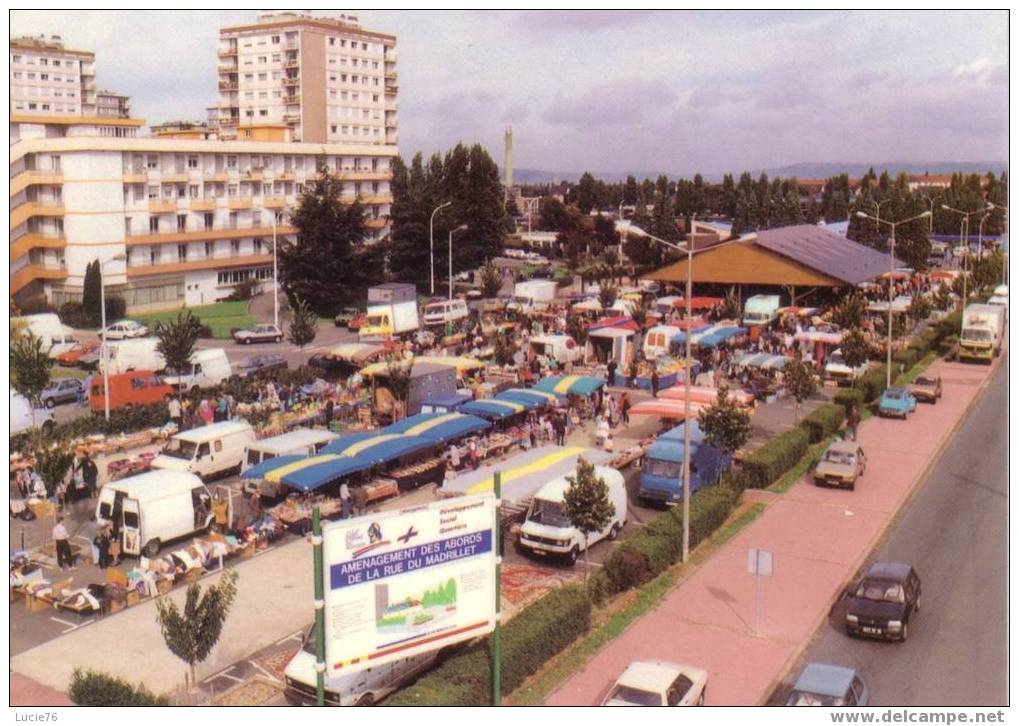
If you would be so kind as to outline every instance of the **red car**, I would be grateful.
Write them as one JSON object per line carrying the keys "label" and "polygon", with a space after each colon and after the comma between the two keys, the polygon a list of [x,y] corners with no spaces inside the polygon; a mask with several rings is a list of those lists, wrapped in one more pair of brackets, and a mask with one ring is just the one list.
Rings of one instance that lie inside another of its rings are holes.
{"label": "red car", "polygon": [[57,356],[55,360],[60,364],[66,366],[75,366],[79,364],[81,358],[99,349],[99,342],[94,340],[80,342],[71,349]]}
{"label": "red car", "polygon": [[359,313],[348,322],[347,326],[348,330],[354,332],[359,331],[361,327],[365,324],[367,317],[367,313]]}

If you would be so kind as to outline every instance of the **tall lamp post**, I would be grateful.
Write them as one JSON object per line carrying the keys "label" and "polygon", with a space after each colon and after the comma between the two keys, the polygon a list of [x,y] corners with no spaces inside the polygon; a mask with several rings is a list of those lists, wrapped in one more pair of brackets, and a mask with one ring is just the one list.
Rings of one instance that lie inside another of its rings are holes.
{"label": "tall lamp post", "polygon": [[434,296],[435,290],[434,259],[434,239],[433,224],[435,215],[444,208],[451,206],[452,202],[445,202],[434,209],[431,214],[429,224],[430,254],[430,294]]}
{"label": "tall lamp post", "polygon": [[274,314],[274,325],[279,329],[279,303],[278,294],[279,290],[278,269],[278,254],[277,227],[279,220],[286,212],[285,208],[281,213],[274,210],[269,210],[272,224],[273,244],[273,274],[274,290],[273,294]]}
{"label": "tall lamp post", "polygon": [[905,224],[914,221],[927,218],[932,214],[929,210],[912,217],[894,222],[877,218],[858,210],[857,217],[870,219],[879,224],[885,224],[891,227],[889,267],[888,298],[887,356],[886,369],[886,387],[891,387],[891,376],[893,319],[892,304],[894,296],[894,276],[896,227],[901,224]]}
{"label": "tall lamp post", "polygon": [[979,214],[993,209],[993,205],[989,203],[983,208],[968,212],[942,204],[941,208],[947,211],[953,212],[961,216],[960,227],[960,239],[963,243],[964,254],[963,259],[963,293],[961,305],[964,310],[968,296],[967,263],[969,253],[969,243],[968,239],[969,219],[972,215]]}
{"label": "tall lamp post", "polygon": [[933,232],[933,214],[935,202],[933,197],[927,195],[921,194],[920,196],[928,202],[930,209],[931,214],[929,218],[929,222],[928,235],[930,236]]}
{"label": "tall lamp post", "polygon": [[684,410],[684,446],[683,469],[683,504],[682,562],[687,562],[689,557],[690,481],[691,425],[691,354],[691,333],[690,322],[692,318],[692,259],[693,255],[692,240],[695,216],[691,216],[691,225],[685,245],[679,245],[640,231],[646,237],[662,245],[683,253],[687,261],[687,268],[685,292],[686,318],[684,377],[685,381]]}
{"label": "tall lamp post", "polygon": [[453,235],[456,233],[467,229],[469,225],[463,224],[449,231],[448,244],[448,278],[448,299],[453,300],[453,268],[452,243]]}
{"label": "tall lamp post", "polygon": [[104,400],[104,412],[105,420],[109,421],[110,415],[109,384],[109,364],[106,353],[106,313],[105,290],[105,273],[104,269],[107,263],[114,262],[123,262],[127,259],[125,254],[118,254],[100,263],[101,309],[101,342],[100,359],[103,370]]}

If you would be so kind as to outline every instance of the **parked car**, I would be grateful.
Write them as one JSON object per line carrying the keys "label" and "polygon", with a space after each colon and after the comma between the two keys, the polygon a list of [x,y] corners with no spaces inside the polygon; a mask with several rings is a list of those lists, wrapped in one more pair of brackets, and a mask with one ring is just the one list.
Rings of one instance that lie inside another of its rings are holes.
{"label": "parked car", "polygon": [[289,367],[286,360],[281,354],[264,354],[248,358],[233,367],[234,374],[241,377],[252,377],[271,373],[280,370],[285,370]]}
{"label": "parked car", "polygon": [[602,703],[603,706],[645,706],[649,707],[674,706],[704,706],[708,675],[705,670],[691,666],[661,661],[637,661],[630,664],[617,680]]}
{"label": "parked car", "polygon": [[233,332],[233,337],[236,342],[243,344],[273,342],[280,343],[283,339],[283,334],[281,329],[277,326],[273,324],[260,324],[255,326],[250,330],[244,329]]}
{"label": "parked car", "polygon": [[100,336],[105,335],[106,340],[119,340],[143,337],[148,334],[148,328],[144,325],[132,320],[125,319],[108,325],[104,330],[100,331]]}
{"label": "parked car", "polygon": [[35,408],[28,399],[10,388],[9,421],[9,431],[11,436],[38,427],[47,437],[51,434],[55,426],[53,412],[43,408]]}
{"label": "parked car", "polygon": [[[90,354],[98,351],[100,344],[97,340],[80,341],[71,349],[60,354],[55,359],[58,364],[65,366],[79,366],[83,365],[82,358]],[[95,360],[98,361],[98,356]]]}
{"label": "parked car", "polygon": [[76,402],[82,390],[82,382],[75,378],[66,377],[53,379],[50,384],[40,393],[40,402],[48,408],[52,408],[59,404],[72,402]]}
{"label": "parked car", "polygon": [[336,327],[348,327],[353,320],[360,315],[360,311],[356,308],[344,308],[334,317],[334,323]]}
{"label": "parked car", "polygon": [[347,329],[352,332],[356,332],[360,330],[360,328],[364,326],[367,320],[367,312],[360,312],[347,323]]}
{"label": "parked car", "polygon": [[827,378],[834,381],[839,385],[850,385],[867,371],[869,363],[865,362],[861,365],[854,368],[847,365],[843,356],[841,349],[837,349],[830,356],[824,370]]}
{"label": "parked car", "polygon": [[940,376],[919,376],[909,387],[909,393],[918,401],[923,401],[935,404],[942,395],[942,380]]}
{"label": "parked car", "polygon": [[863,579],[857,583],[853,589],[846,612],[846,630],[849,635],[904,641],[908,638],[908,624],[914,614],[919,611],[919,601],[921,593],[921,582],[915,570],[909,564],[877,562],[871,565]]}
{"label": "parked car", "polygon": [[335,357],[327,353],[317,354],[310,357],[307,364],[310,367],[318,369],[323,374],[329,377],[345,377],[357,372],[358,368],[350,361]]}
{"label": "parked car", "polygon": [[822,456],[815,468],[813,478],[815,484],[821,486],[827,485],[847,488],[853,491],[859,477],[863,476],[866,466],[866,456],[862,448],[854,442],[848,441],[836,441],[829,446]]}
{"label": "parked car", "polygon": [[907,389],[900,387],[887,388],[882,395],[879,403],[878,412],[880,416],[887,417],[897,416],[906,419],[910,413],[914,412],[917,404],[917,400]]}
{"label": "parked car", "polygon": [[790,706],[845,707],[860,707],[867,706],[869,702],[869,692],[866,685],[854,669],[833,665],[818,663],[808,663],[800,675],[785,705]]}

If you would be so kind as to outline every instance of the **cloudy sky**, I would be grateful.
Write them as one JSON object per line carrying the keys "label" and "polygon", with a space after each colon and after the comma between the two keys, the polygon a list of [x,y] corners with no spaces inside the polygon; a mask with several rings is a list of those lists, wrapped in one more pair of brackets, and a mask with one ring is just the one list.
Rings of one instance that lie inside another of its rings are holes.
{"label": "cloudy sky", "polygon": [[[444,149],[460,140],[485,144],[501,164],[502,132],[508,124],[515,130],[516,166],[561,171],[663,170],[678,174],[773,167],[800,162],[865,162],[994,161],[1007,159],[1008,17],[1005,11],[982,12],[520,11],[402,12],[371,10],[357,12],[364,27],[398,35],[401,154]],[[98,84],[132,95],[134,113],[152,123],[177,118],[204,118],[204,107],[216,100],[216,40],[220,26],[253,21],[253,11],[14,11],[10,15],[10,34],[57,33],[72,47],[96,51]]]}

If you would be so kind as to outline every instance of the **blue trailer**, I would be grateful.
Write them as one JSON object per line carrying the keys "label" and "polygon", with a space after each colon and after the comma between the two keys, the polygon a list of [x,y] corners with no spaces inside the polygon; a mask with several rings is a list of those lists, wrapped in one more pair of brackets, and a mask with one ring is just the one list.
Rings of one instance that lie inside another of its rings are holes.
{"label": "blue trailer", "polygon": [[[643,502],[653,501],[674,505],[682,500],[682,488],[684,449],[684,423],[662,434],[646,451],[639,482],[638,499]],[[716,484],[721,476],[730,466],[731,456],[705,443],[703,433],[696,422],[692,422],[691,434],[691,460],[690,489],[692,494],[701,488]]]}

